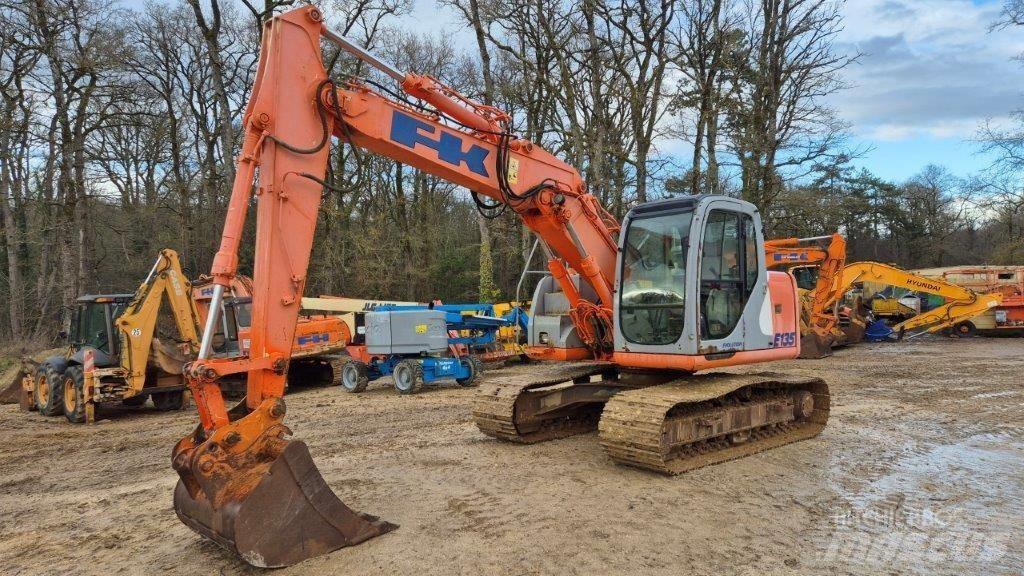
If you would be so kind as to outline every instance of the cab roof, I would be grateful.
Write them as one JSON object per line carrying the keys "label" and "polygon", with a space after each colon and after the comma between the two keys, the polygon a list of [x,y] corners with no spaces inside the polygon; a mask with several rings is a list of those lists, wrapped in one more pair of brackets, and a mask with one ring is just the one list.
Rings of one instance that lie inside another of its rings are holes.
{"label": "cab roof", "polygon": [[104,303],[111,302],[120,303],[129,302],[134,298],[134,294],[96,294],[94,295],[83,295],[77,298],[76,302],[81,303]]}

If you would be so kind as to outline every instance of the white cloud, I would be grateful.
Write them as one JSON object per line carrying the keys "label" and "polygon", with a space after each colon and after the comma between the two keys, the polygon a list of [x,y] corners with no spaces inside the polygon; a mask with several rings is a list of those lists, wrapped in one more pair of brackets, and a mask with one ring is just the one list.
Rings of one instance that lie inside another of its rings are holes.
{"label": "white cloud", "polygon": [[966,0],[856,0],[845,4],[845,27],[840,37],[845,49],[864,53],[861,61],[844,72],[845,78],[854,87],[833,97],[831,102],[845,119],[852,123],[856,134],[864,138],[890,141],[907,140],[922,136],[941,138],[971,138],[985,118],[1004,116],[1011,110],[1024,105],[1024,69],[1012,57],[1024,51],[1024,35],[1018,30],[988,31],[997,16],[1000,4],[994,1],[978,5]]}

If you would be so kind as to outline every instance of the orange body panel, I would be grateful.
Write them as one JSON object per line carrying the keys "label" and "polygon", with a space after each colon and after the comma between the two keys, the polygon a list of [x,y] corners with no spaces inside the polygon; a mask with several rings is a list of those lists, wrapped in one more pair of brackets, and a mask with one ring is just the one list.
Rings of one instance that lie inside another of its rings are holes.
{"label": "orange body panel", "polygon": [[[352,342],[348,326],[339,317],[329,316],[300,316],[297,321],[291,353],[292,358],[311,356],[341,350]],[[244,353],[248,353],[250,341],[251,328],[240,328],[238,334],[241,348]]]}
{"label": "orange body panel", "polygon": [[784,348],[723,353],[719,355],[712,354],[695,356],[671,354],[651,354],[631,352],[615,352],[611,360],[616,364],[624,367],[693,372],[717,368],[795,358],[799,352],[799,347]]}
{"label": "orange body panel", "polygon": [[800,351],[800,340],[798,335],[792,344],[782,337],[789,334],[799,335],[799,323],[800,297],[795,278],[791,274],[775,271],[768,271],[768,279],[769,297],[771,305],[773,331],[775,335],[773,350],[788,350],[793,356],[784,356],[784,358],[794,358],[798,356]]}
{"label": "orange body panel", "polygon": [[528,346],[525,351],[529,358],[537,360],[556,361],[579,361],[588,359],[592,357],[590,350],[586,348],[563,348],[540,346]]}

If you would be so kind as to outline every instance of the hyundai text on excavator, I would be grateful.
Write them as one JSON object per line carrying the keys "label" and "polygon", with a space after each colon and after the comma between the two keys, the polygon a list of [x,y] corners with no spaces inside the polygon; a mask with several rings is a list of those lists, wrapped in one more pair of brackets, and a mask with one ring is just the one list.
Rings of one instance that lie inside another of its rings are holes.
{"label": "hyundai text on excavator", "polygon": [[[393,159],[468,189],[482,209],[512,209],[542,241],[550,273],[535,290],[529,337],[535,357],[574,363],[541,365],[531,378],[505,380],[480,387],[473,414],[481,431],[515,442],[534,442],[600,428],[600,442],[617,462],[673,474],[815,436],[826,424],[830,400],[827,385],[821,379],[764,374],[691,375],[697,371],[797,357],[800,350],[797,289],[791,275],[766,270],[760,215],[750,203],[722,196],[684,197],[635,206],[620,225],[589,193],[578,172],[532,142],[513,136],[509,114],[469,99],[433,78],[397,70],[324,25],[318,8],[307,6],[274,17],[265,24],[256,82],[244,115],[244,139],[220,245],[212,267],[214,291],[198,357],[186,371],[201,423],[174,447],[171,463],[180,476],[173,503],[180,520],[257,566],[284,566],[386,533],[395,525],[350,510],[330,490],[301,441],[290,438],[283,395],[293,337],[306,279],[332,135],[355,147]],[[249,355],[215,359],[210,348],[224,292],[237,272],[239,247],[248,206],[255,198],[257,214]],[[336,86],[323,66],[321,40],[335,44],[397,81],[405,96],[360,78]],[[217,384],[219,377],[248,372],[246,400],[228,410]]]}

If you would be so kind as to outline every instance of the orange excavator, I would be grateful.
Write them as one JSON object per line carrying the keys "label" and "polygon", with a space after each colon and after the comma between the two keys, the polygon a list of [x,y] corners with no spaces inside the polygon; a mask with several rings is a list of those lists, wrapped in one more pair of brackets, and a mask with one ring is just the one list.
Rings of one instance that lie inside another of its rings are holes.
{"label": "orange excavator", "polygon": [[[285,425],[284,385],[311,251],[332,136],[356,148],[384,156],[469,189],[482,212],[512,209],[541,240],[550,272],[535,289],[529,329],[530,353],[536,358],[561,361],[538,364],[528,377],[499,379],[480,388],[473,411],[478,428],[490,436],[518,442],[535,442],[599,428],[601,445],[615,462],[667,473],[678,473],[815,436],[826,426],[831,396],[822,379],[762,373],[693,374],[700,371],[797,357],[800,351],[798,292],[790,274],[766,270],[761,219],[753,204],[723,196],[682,197],[638,205],[619,224],[588,191],[578,172],[536,144],[512,135],[510,115],[472,100],[431,77],[400,71],[325,26],[319,9],[308,5],[274,17],[264,25],[258,73],[243,119],[244,139],[219,250],[212,265],[213,294],[198,356],[185,370],[201,423],[174,447],[171,461],[180,478],[173,499],[181,521],[257,566],[285,566],[384,534],[396,526],[346,507],[321,477],[306,448]],[[257,212],[250,339],[247,356],[215,358],[210,351],[224,292],[238,272],[238,254],[248,208],[254,199]],[[396,92],[367,79],[353,78],[338,86],[328,75],[320,52],[326,40],[377,69],[401,86]],[[248,372],[246,399],[228,410],[217,383],[220,377]]]}
{"label": "orange excavator", "polygon": [[816,267],[817,276],[813,288],[808,286],[808,304],[804,320],[801,324],[801,358],[821,358],[831,355],[831,349],[836,340],[836,333],[839,320],[838,301],[843,295],[835,279],[842,274],[846,259],[846,241],[839,233],[818,237],[774,239],[765,241],[766,261],[768,268],[781,268],[791,271],[808,267]]}

